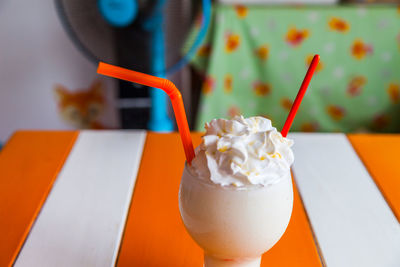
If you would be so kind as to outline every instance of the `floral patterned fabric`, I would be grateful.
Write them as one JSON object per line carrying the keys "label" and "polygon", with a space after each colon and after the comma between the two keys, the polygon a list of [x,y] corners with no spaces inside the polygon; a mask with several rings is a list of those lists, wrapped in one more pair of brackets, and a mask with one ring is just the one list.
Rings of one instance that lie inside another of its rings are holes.
{"label": "floral patterned fabric", "polygon": [[203,129],[205,123],[213,118],[230,117],[240,113],[246,116],[260,115],[270,118],[276,128],[281,129],[314,53],[320,54],[321,60],[292,127],[292,131],[332,131],[336,132],[371,131],[394,132],[400,130],[400,8],[392,7],[372,7],[366,8],[350,6],[338,7],[310,7],[232,6],[216,5],[212,22],[207,36],[192,63],[198,69],[204,72],[205,77],[196,126],[198,130]]}

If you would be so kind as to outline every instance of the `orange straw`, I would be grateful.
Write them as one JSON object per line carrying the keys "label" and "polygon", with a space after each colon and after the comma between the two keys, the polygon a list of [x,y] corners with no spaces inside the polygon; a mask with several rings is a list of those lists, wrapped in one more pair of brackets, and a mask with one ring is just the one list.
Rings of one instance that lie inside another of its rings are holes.
{"label": "orange straw", "polygon": [[174,84],[169,80],[142,73],[100,62],[97,71],[97,73],[108,76],[152,87],[161,89],[167,93],[171,100],[176,119],[187,161],[190,165],[192,160],[194,157],[194,150],[186,115],[181,94]]}
{"label": "orange straw", "polygon": [[288,116],[286,120],[282,130],[281,133],[283,137],[286,137],[289,131],[297,112],[302,100],[310,82],[313,75],[318,64],[320,57],[319,55],[315,55],[313,58],[308,70],[299,90]]}

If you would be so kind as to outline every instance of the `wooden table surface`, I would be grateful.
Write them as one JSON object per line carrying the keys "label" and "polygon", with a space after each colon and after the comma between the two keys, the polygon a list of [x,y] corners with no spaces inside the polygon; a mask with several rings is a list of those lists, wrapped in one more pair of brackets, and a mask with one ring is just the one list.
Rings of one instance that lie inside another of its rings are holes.
{"label": "wooden table surface", "polygon": [[[22,131],[14,134],[0,153],[0,266],[157,266],[202,266],[202,251],[187,234],[180,219],[178,207],[178,190],[185,159],[178,133],[159,134],[142,131],[91,131],[69,132]],[[375,135],[313,134],[298,133],[288,136],[295,140],[293,173],[295,194],[293,214],[287,230],[281,240],[269,251],[263,255],[262,266],[289,266],[370,267],[400,266],[400,135]],[[194,144],[198,145],[201,140],[201,133],[193,133]]]}

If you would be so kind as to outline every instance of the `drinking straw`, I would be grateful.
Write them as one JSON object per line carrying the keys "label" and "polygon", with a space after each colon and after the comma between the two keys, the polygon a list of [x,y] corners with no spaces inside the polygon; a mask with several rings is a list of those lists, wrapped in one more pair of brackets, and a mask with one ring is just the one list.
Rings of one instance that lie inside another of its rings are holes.
{"label": "drinking straw", "polygon": [[283,137],[286,137],[289,131],[297,112],[305,93],[311,80],[319,61],[320,57],[319,55],[315,55],[313,58],[305,77],[302,83],[298,93],[292,106],[284,125],[282,130],[281,133]]}
{"label": "drinking straw", "polygon": [[112,65],[106,63],[100,62],[97,71],[97,73],[108,76],[132,82],[147,86],[161,89],[167,93],[171,100],[176,119],[187,161],[189,165],[194,157],[194,150],[186,115],[181,94],[174,84],[169,80],[146,74],[130,70]]}

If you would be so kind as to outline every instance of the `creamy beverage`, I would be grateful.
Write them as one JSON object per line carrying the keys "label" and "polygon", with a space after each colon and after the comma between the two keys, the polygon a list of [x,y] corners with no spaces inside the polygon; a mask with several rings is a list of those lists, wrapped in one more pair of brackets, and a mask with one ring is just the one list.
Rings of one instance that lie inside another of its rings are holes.
{"label": "creamy beverage", "polygon": [[285,138],[289,131],[295,116],[320,59],[319,55],[315,54],[280,134],[271,124],[270,120],[260,117],[243,118],[238,116],[231,120],[219,119],[213,120],[205,125],[206,133],[200,146],[194,151],[181,94],[174,84],[168,80],[100,62],[97,73],[144,85],[159,88],[166,92],[171,100],[187,161],[182,178],[179,193],[179,207],[183,223],[191,236],[205,251],[204,266],[259,266],[262,253],[270,249],[282,236],[289,222],[293,204],[293,196],[290,167],[294,159],[291,147],[294,143],[289,139]]}
{"label": "creamy beverage", "polygon": [[253,117],[246,119],[242,117],[236,117],[231,120],[218,119],[206,124],[206,134],[202,137],[203,141],[196,149],[196,155],[190,166],[185,166],[182,178],[179,195],[179,206],[183,222],[190,235],[205,250],[205,266],[259,266],[262,254],[273,246],[282,236],[289,222],[293,204],[293,194],[290,167],[294,159],[291,148],[293,141],[283,137],[271,124],[270,120],[260,117]]}

